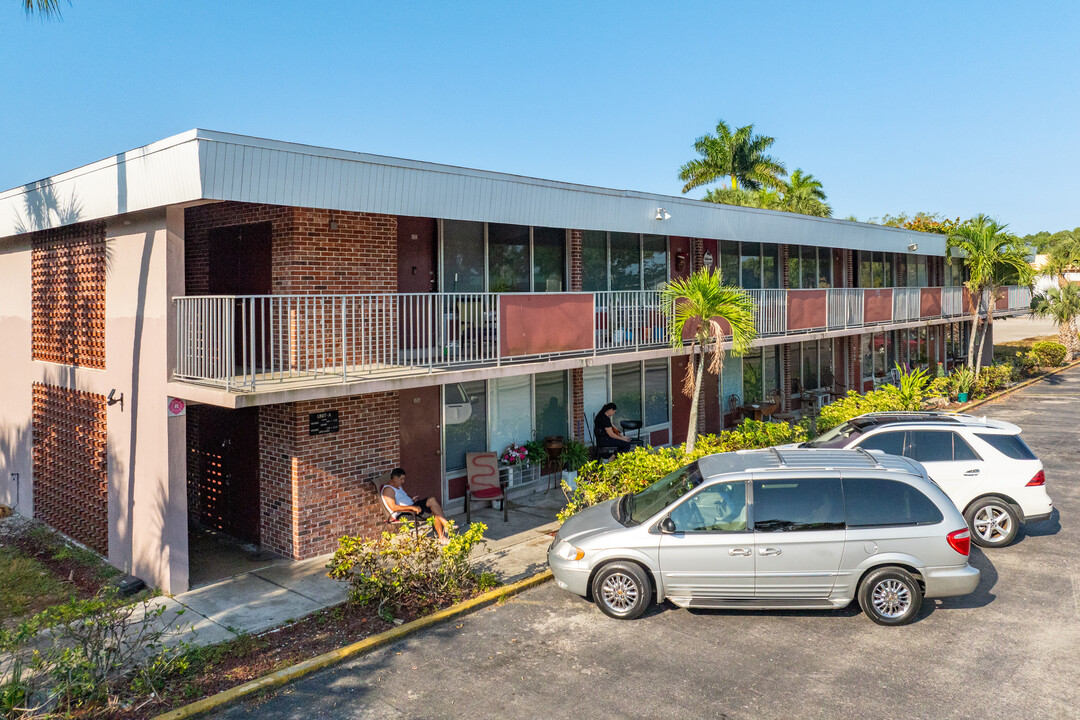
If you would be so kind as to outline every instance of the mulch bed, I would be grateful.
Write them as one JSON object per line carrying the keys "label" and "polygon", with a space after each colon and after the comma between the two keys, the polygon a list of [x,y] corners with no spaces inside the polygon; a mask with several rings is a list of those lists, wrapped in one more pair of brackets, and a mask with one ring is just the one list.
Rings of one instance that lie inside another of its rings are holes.
{"label": "mulch bed", "polygon": [[110,720],[145,720],[172,709],[261,677],[275,671],[395,627],[378,617],[373,608],[343,605],[312,614],[290,625],[254,636],[242,637],[224,644],[194,651],[191,666],[187,672],[169,681],[158,699],[124,708],[115,708],[105,711],[98,709],[85,716]]}

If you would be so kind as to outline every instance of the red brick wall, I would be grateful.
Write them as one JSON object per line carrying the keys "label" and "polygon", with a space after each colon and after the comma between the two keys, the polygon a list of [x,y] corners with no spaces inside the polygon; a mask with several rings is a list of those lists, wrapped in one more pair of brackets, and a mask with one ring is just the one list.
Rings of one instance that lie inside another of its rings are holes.
{"label": "red brick wall", "polygon": [[188,208],[185,213],[185,249],[186,289],[189,294],[205,294],[209,291],[208,278],[209,267],[208,236],[211,228],[262,222],[272,223],[272,288],[274,294],[316,294],[397,292],[397,220],[395,216],[246,203],[226,202]]}
{"label": "red brick wall", "polygon": [[[263,547],[296,559],[310,558],[333,550],[341,535],[371,535],[379,530],[383,521],[383,511],[374,482],[399,463],[399,413],[397,393],[385,392],[339,399],[267,406],[260,410],[261,535]],[[340,429],[337,433],[309,436],[307,415],[326,410],[339,410]]]}
{"label": "red brick wall", "polygon": [[570,279],[569,290],[572,292],[579,292],[582,288],[582,277],[583,257],[582,250],[583,232],[580,230],[570,230]]}
{"label": "red brick wall", "polygon": [[33,476],[35,517],[103,555],[108,555],[108,524],[106,398],[101,395],[71,390],[46,384],[33,383]]}
{"label": "red brick wall", "polygon": [[90,222],[34,233],[31,238],[32,254],[32,358],[38,360],[101,369],[105,368],[105,295],[106,261],[105,226],[103,222]]}
{"label": "red brick wall", "polygon": [[583,442],[587,441],[588,435],[584,424],[585,420],[583,378],[583,371],[580,367],[570,370],[570,376],[572,403],[572,420],[571,425],[573,437]]}

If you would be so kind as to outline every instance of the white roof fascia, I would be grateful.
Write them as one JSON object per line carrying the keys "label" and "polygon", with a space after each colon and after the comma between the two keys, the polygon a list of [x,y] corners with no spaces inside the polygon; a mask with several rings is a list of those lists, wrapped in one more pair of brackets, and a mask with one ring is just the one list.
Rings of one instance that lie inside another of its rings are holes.
{"label": "white roof fascia", "polygon": [[[914,242],[919,254],[945,255],[945,236],[862,223],[711,203],[683,197],[595,187],[196,129],[35,183],[0,193],[0,237],[156,207],[205,199],[271,204],[447,219],[731,240],[903,252]],[[658,207],[669,212],[670,220],[655,220]]]}

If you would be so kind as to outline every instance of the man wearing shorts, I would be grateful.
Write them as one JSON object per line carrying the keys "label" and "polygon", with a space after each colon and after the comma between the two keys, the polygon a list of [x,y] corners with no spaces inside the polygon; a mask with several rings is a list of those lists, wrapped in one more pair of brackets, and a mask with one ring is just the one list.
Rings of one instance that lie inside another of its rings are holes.
{"label": "man wearing shorts", "polygon": [[396,468],[391,471],[389,482],[383,487],[382,492],[385,502],[391,513],[392,519],[397,520],[400,515],[408,513],[416,516],[418,520],[422,520],[427,516],[433,517],[435,529],[440,541],[444,543],[448,542],[447,531],[448,522],[438,501],[433,497],[411,496],[402,489],[405,479],[405,471],[401,468]]}

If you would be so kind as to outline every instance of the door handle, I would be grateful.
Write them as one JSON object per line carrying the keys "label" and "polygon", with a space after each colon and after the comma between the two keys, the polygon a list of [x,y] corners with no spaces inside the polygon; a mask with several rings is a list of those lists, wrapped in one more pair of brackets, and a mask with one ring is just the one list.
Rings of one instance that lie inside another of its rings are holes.
{"label": "door handle", "polygon": [[767,547],[759,549],[759,554],[763,556],[777,556],[782,554],[781,549],[777,548]]}
{"label": "door handle", "polygon": [[734,556],[749,556],[753,553],[750,549],[742,548],[734,548],[729,550],[729,555]]}
{"label": "door handle", "polygon": [[967,471],[963,474],[966,476],[974,476],[979,474],[981,470],[977,469],[972,469]]}

